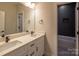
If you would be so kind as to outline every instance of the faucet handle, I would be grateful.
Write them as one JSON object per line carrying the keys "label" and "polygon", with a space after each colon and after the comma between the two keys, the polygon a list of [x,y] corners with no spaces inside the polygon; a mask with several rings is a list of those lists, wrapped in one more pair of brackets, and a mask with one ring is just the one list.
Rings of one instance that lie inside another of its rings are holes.
{"label": "faucet handle", "polygon": [[29,32],[27,29],[26,32]]}
{"label": "faucet handle", "polygon": [[2,34],[1,37],[5,37],[5,34]]}
{"label": "faucet handle", "polygon": [[5,30],[0,31],[3,33],[4,31]]}

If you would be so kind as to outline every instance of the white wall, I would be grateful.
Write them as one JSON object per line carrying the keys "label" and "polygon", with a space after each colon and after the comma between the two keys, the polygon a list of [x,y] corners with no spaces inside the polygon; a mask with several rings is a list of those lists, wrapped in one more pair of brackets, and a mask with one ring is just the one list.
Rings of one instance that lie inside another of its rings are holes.
{"label": "white wall", "polygon": [[[36,29],[36,32],[45,31],[46,33],[46,37],[48,37],[44,40],[46,41],[45,44],[45,50],[47,51],[45,51],[47,55],[57,55],[57,5],[54,1],[54,3],[38,3],[36,7],[36,20],[35,18],[36,22],[36,27],[35,25]],[[40,24],[39,21],[40,20],[42,19],[43,20],[43,24]]]}

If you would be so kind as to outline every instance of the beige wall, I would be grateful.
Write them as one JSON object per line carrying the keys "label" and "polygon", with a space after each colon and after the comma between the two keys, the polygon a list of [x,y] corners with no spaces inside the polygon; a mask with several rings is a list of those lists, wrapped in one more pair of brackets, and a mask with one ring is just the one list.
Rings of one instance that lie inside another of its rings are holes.
{"label": "beige wall", "polygon": [[5,30],[5,12],[0,10],[0,36],[3,34],[1,32]]}
{"label": "beige wall", "polygon": [[5,26],[6,34],[13,33],[17,32],[16,31],[16,5],[7,3],[0,3],[0,10],[6,11],[5,12],[5,23],[6,25]]}
{"label": "beige wall", "polygon": [[[46,37],[48,37],[44,40],[46,41],[45,44],[45,50],[47,51],[45,51],[47,55],[57,55],[57,4],[55,3],[39,3],[38,5],[37,3],[36,10],[36,32],[41,31],[45,31],[46,33]],[[43,20],[43,24],[40,24],[39,21],[40,20],[42,19]]]}

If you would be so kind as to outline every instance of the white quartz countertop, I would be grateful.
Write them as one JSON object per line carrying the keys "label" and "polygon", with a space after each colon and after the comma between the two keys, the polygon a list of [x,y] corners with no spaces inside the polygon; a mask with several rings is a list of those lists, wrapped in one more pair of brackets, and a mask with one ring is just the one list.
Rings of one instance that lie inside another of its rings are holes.
{"label": "white quartz countertop", "polygon": [[[26,44],[27,44],[32,41],[35,40],[40,37],[45,35],[45,33],[35,33],[32,37],[31,34],[26,35],[16,38],[10,40],[10,42],[17,40],[23,43],[18,44],[15,46],[10,48],[3,51],[0,51],[0,56],[2,56],[18,48]],[[0,45],[5,44],[5,42],[1,42],[3,43],[0,43]]]}

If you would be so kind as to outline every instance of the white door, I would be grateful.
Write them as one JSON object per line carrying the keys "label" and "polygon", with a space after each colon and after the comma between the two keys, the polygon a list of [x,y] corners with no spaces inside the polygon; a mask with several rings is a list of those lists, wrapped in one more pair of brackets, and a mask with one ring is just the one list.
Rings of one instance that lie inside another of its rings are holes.
{"label": "white door", "polygon": [[0,36],[5,30],[5,12],[4,11],[0,11]]}
{"label": "white door", "polygon": [[19,32],[23,32],[24,28],[24,23],[23,25],[24,21],[24,16],[23,12],[18,12],[17,17],[17,31]]}

